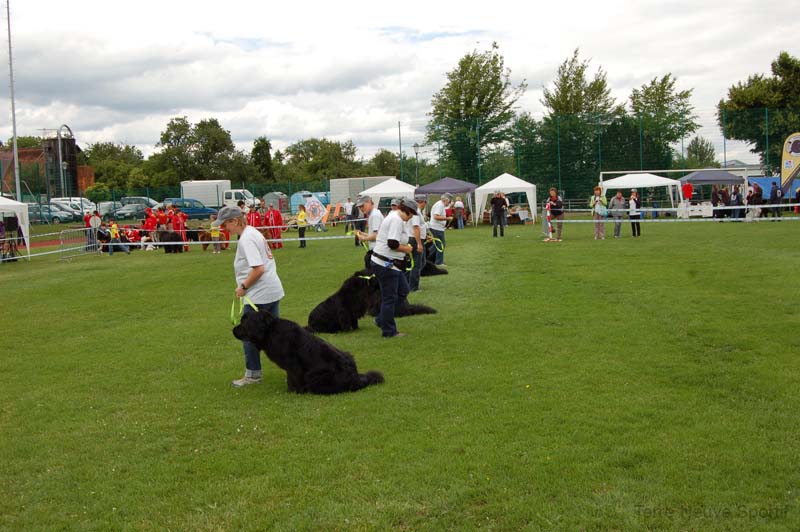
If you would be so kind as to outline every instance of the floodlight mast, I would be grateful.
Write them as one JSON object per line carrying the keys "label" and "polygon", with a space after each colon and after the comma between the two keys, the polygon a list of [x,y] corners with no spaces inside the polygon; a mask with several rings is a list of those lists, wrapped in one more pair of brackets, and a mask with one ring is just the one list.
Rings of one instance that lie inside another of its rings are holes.
{"label": "floodlight mast", "polygon": [[13,158],[15,173],[15,177],[16,199],[21,203],[22,199],[20,169],[18,151],[15,102],[13,64],[10,17],[10,0],[7,0],[6,4],[7,18],[8,51],[9,63],[10,95],[12,116],[13,154]]}

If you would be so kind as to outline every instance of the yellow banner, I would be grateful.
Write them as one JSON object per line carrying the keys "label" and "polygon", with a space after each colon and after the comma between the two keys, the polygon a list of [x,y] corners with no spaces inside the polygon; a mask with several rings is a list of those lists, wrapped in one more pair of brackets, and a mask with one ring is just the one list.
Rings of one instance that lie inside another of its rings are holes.
{"label": "yellow banner", "polygon": [[791,135],[787,138],[784,144],[782,159],[781,182],[781,188],[784,192],[784,196],[793,192],[789,190],[795,178],[800,178],[800,132]]}

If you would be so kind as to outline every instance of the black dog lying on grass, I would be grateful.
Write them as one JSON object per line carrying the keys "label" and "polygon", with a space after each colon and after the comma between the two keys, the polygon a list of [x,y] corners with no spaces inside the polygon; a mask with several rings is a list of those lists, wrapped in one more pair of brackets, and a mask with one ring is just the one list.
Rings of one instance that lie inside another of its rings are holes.
{"label": "black dog lying on grass", "polygon": [[291,321],[274,317],[266,311],[245,313],[240,324],[233,328],[233,334],[237,339],[250,341],[266,354],[269,359],[287,373],[288,391],[299,393],[332,394],[350,391],[356,391],[367,386],[384,382],[383,374],[373,370],[361,375],[351,354],[340,350]]}
{"label": "black dog lying on grass", "polygon": [[355,273],[345,280],[339,290],[315,307],[309,315],[307,329],[313,332],[333,333],[358,329],[358,320],[366,314],[371,292],[379,291],[377,278],[364,269]]}
{"label": "black dog lying on grass", "polygon": [[445,275],[449,273],[447,270],[435,265],[436,252],[435,243],[431,240],[427,240],[424,246],[424,251],[426,255],[426,261],[425,265],[421,270],[420,275],[423,276]]}
{"label": "black dog lying on grass", "polygon": [[[381,296],[379,284],[376,277],[366,270],[362,270],[355,273],[345,280],[339,290],[315,307],[309,315],[307,330],[314,332],[334,333],[358,329],[358,320],[368,313],[372,316],[376,316],[380,310]],[[410,304],[405,298],[399,302],[395,317],[399,317],[420,314],[435,314],[436,310],[426,306]]]}

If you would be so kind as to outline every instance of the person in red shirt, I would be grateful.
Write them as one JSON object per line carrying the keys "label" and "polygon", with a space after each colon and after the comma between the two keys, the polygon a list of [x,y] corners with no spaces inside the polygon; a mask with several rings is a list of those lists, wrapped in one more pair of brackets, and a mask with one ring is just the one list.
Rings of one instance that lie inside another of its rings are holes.
{"label": "person in red shirt", "polygon": [[681,188],[682,190],[683,198],[687,201],[691,201],[693,193],[693,187],[692,183],[691,183],[687,181],[687,182],[683,184]]}
{"label": "person in red shirt", "polygon": [[280,242],[282,231],[283,222],[281,213],[270,203],[266,216],[266,225],[269,229],[270,236],[269,247],[272,249],[282,248],[282,242]]}
{"label": "person in red shirt", "polygon": [[166,212],[163,206],[158,208],[156,216],[157,222],[157,230],[162,231],[167,230],[168,217]]}
{"label": "person in red shirt", "polygon": [[88,209],[84,214],[83,219],[84,223],[84,227],[87,228],[91,227],[90,222],[91,217],[91,213]]}
{"label": "person in red shirt", "polygon": [[254,203],[250,208],[246,218],[247,218],[247,224],[254,227],[258,229],[262,227],[262,221],[261,216],[257,210],[257,208]]}
{"label": "person in red shirt", "polygon": [[[186,227],[185,222],[189,217],[184,213],[177,207],[174,207],[172,211],[171,221],[173,231],[179,234],[183,242],[187,242]],[[184,251],[188,251],[188,247],[186,244],[184,247]]]}

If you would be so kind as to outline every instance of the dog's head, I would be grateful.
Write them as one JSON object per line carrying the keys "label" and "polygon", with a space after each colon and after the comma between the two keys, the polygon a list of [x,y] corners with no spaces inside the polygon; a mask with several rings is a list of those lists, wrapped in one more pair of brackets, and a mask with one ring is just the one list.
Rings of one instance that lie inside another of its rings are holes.
{"label": "dog's head", "polygon": [[263,310],[258,312],[249,312],[243,315],[240,324],[234,327],[232,331],[234,336],[240,340],[245,340],[258,345],[264,345],[269,335],[270,325],[274,322],[275,318],[268,312]]}

